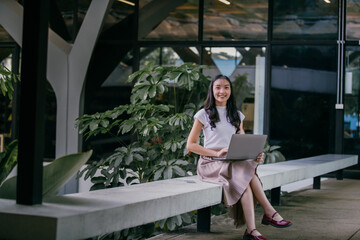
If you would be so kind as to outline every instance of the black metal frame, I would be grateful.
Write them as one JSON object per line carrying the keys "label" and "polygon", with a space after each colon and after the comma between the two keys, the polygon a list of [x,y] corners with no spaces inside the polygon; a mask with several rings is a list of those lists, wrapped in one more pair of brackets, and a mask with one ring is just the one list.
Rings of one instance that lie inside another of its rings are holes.
{"label": "black metal frame", "polygon": [[38,0],[34,1],[24,1],[23,27],[21,77],[21,86],[20,109],[19,116],[23,118],[19,123],[18,171],[17,184],[17,196],[16,200],[18,204],[34,205],[42,203],[42,188],[44,128],[45,83],[46,79],[47,54],[49,11],[49,1],[45,0]]}

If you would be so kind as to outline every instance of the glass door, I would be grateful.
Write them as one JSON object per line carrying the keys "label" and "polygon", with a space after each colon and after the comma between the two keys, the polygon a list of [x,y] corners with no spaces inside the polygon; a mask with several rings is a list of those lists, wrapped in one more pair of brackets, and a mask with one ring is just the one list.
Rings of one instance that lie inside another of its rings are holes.
{"label": "glass door", "polygon": [[345,67],[344,106],[344,153],[349,154],[360,154],[360,47],[347,47],[345,55]]}

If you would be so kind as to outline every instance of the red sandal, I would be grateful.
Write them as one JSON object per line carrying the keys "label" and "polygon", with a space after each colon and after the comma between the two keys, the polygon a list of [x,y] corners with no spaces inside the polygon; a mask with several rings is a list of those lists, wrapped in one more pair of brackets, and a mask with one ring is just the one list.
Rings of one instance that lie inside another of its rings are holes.
{"label": "red sandal", "polygon": [[265,225],[270,225],[279,228],[285,228],[291,226],[292,224],[291,222],[284,219],[277,221],[273,219],[276,214],[278,214],[276,211],[272,216],[271,218],[266,216],[264,213],[264,215],[261,223]]}
{"label": "red sandal", "polygon": [[244,234],[243,239],[244,240],[269,240],[261,235],[256,236],[252,235],[253,232],[257,230],[258,229],[254,229],[249,232],[251,233],[248,233],[247,228]]}

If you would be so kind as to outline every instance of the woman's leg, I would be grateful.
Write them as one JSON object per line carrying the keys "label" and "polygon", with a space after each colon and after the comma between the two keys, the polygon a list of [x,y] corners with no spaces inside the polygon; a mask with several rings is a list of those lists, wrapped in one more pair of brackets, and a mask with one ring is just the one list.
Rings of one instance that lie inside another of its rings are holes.
{"label": "woman's leg", "polygon": [[[242,196],[240,200],[242,206],[245,219],[248,232],[249,232],[256,228],[255,223],[255,213],[254,206],[253,193],[251,189],[250,185],[248,185]],[[255,236],[259,235],[261,234],[257,231],[254,231],[252,234]]]}
{"label": "woman's leg", "polygon": [[[270,203],[265,194],[262,187],[261,183],[259,179],[255,174],[250,182],[250,185],[255,197],[261,206],[264,210],[265,214],[270,217],[276,212],[276,211]],[[283,219],[279,214],[276,214],[274,217],[275,220],[279,221]]]}

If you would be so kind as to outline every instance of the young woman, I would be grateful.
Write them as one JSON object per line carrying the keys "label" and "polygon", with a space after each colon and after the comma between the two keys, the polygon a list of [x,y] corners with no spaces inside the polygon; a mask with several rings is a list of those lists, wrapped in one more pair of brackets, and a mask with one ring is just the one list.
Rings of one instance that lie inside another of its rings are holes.
{"label": "young woman", "polygon": [[[194,117],[195,120],[187,141],[187,149],[190,151],[200,155],[197,168],[197,175],[204,181],[223,185],[223,193],[225,205],[228,207],[229,214],[234,220],[235,227],[238,227],[246,223],[246,228],[243,239],[266,239],[256,230],[255,223],[255,214],[254,207],[258,201],[264,211],[264,215],[262,220],[262,224],[269,225],[280,228],[292,226],[292,223],[283,219],[275,210],[269,202],[262,188],[262,184],[256,172],[258,163],[263,161],[263,154],[260,154],[255,160],[239,161],[233,161],[213,160],[212,157],[221,157],[227,153],[231,137],[233,133],[245,134],[243,128],[243,121],[245,117],[241,112],[236,109],[235,99],[232,93],[232,85],[229,78],[222,75],[217,75],[211,82],[208,92],[207,98],[204,104],[204,108],[197,112]],[[202,129],[204,136],[204,146],[199,145],[198,141]]]}

